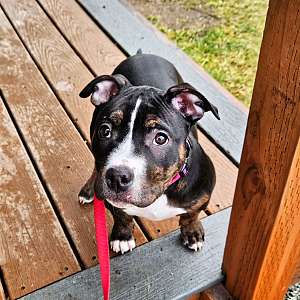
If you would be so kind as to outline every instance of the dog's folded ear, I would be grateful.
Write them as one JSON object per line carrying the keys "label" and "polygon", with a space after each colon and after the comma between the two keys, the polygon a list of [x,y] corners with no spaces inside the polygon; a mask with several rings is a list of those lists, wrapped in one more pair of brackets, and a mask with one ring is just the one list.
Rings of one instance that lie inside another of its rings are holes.
{"label": "dog's folded ear", "polygon": [[79,95],[82,98],[88,98],[91,94],[91,102],[96,106],[108,102],[111,97],[117,95],[123,86],[129,84],[128,80],[125,76],[118,74],[113,75],[103,75],[98,77],[94,79],[86,85]]}
{"label": "dog's folded ear", "polygon": [[187,83],[183,83],[169,88],[165,95],[166,100],[177,110],[190,122],[194,123],[202,118],[205,112],[210,111],[213,113],[216,118],[220,120],[219,114],[218,113],[218,109],[212,104],[198,91],[193,87]]}

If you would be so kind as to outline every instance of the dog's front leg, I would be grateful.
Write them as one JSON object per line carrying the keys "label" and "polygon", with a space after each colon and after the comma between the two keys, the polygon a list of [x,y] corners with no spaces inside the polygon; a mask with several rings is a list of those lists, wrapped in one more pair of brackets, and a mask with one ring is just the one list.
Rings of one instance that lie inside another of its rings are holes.
{"label": "dog's front leg", "polygon": [[110,246],[113,251],[117,253],[119,252],[124,253],[130,250],[131,251],[136,246],[135,241],[133,235],[133,230],[134,226],[133,217],[128,215],[120,209],[113,206],[106,202],[106,207],[110,210],[112,214],[114,219],[114,223],[110,238]]}
{"label": "dog's front leg", "polygon": [[80,204],[85,204],[90,203],[93,201],[94,197],[94,184],[97,176],[97,172],[95,166],[92,174],[85,184],[81,189],[78,195],[78,199]]}
{"label": "dog's front leg", "polygon": [[196,212],[182,214],[180,217],[179,223],[181,232],[181,238],[184,245],[191,249],[195,251],[201,250],[204,240],[204,229],[202,225],[200,220],[198,219],[200,211]]}

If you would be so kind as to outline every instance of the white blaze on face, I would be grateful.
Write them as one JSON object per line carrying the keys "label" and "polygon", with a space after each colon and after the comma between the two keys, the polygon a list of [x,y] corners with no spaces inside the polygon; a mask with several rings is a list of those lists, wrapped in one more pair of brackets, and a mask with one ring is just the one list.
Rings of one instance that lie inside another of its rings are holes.
{"label": "white blaze on face", "polygon": [[131,115],[129,127],[129,131],[127,135],[123,141],[108,157],[107,164],[105,168],[104,173],[110,168],[121,166],[127,166],[133,171],[134,175],[133,183],[132,188],[134,195],[140,192],[141,183],[145,176],[146,172],[146,163],[144,158],[135,154],[134,152],[133,135],[133,131],[134,125],[140,104],[141,104],[141,100],[139,97],[134,108]]}

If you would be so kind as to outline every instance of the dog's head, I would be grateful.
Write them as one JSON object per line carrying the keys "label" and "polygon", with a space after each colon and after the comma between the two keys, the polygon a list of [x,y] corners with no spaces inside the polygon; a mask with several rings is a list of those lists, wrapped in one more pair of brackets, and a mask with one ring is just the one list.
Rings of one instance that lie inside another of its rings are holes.
{"label": "dog's head", "polygon": [[218,118],[218,110],[202,94],[186,83],[171,87],[167,92],[149,86],[132,86],[123,75],[105,75],[92,80],[82,91],[79,96],[85,98],[91,95],[91,101],[96,107],[96,113],[91,128],[91,137],[92,151],[96,161],[97,177],[95,184],[95,190],[97,197],[105,199],[117,207],[124,208],[134,205],[140,207],[145,207],[149,205],[163,193],[168,186],[170,180],[183,165],[186,155],[186,140],[192,125],[203,116],[206,111],[210,111]]}

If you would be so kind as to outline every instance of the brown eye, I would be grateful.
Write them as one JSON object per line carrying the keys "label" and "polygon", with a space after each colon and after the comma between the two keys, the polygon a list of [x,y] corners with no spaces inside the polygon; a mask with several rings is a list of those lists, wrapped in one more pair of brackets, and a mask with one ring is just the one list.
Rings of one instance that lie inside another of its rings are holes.
{"label": "brown eye", "polygon": [[153,144],[158,145],[162,145],[167,144],[169,140],[167,134],[163,132],[158,132],[160,133],[157,133],[153,141]]}
{"label": "brown eye", "polygon": [[107,139],[111,137],[111,131],[112,129],[110,124],[108,123],[104,123],[99,127],[98,134],[100,138],[104,138]]}

